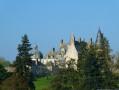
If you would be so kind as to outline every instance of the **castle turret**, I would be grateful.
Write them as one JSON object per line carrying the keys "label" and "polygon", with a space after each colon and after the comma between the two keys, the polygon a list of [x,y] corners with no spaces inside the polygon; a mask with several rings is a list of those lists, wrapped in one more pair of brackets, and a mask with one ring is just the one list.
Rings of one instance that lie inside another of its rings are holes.
{"label": "castle turret", "polygon": [[99,26],[98,35],[97,33],[96,43],[97,47],[99,47],[100,49],[102,41],[103,37],[103,33],[102,35],[101,31]]}

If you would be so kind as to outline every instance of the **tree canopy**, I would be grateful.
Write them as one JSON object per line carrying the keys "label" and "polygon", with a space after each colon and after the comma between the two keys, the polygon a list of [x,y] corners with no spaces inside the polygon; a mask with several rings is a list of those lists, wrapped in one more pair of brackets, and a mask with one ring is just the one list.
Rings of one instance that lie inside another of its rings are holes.
{"label": "tree canopy", "polygon": [[73,90],[89,90],[106,89],[117,89],[118,87],[117,83],[118,81],[118,77],[112,72],[110,62],[112,62],[112,59],[110,53],[111,51],[108,40],[104,37],[101,43],[101,46],[99,47],[96,46],[96,44],[92,44],[89,48],[85,42],[82,42],[81,45],[79,53],[79,55],[77,63],[77,70],[71,67],[75,64],[71,60],[67,68],[61,68],[57,70],[57,75],[52,79],[51,84],[51,88],[53,88],[53,90],[57,90],[58,89],[62,90],[66,89]]}
{"label": "tree canopy", "polygon": [[3,66],[4,65],[0,64],[0,86],[3,80],[4,81],[8,76],[8,74],[6,70]]}
{"label": "tree canopy", "polygon": [[4,67],[8,67],[10,64],[10,62],[3,57],[0,56],[0,65],[1,63]]}

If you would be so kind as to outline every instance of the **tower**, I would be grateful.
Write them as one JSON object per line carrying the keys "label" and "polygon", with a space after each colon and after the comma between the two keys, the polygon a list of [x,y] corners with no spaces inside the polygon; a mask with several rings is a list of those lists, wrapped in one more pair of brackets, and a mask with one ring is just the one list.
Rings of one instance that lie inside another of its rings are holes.
{"label": "tower", "polygon": [[101,46],[101,45],[103,38],[103,34],[101,33],[100,26],[99,28],[96,40],[96,45],[99,49]]}

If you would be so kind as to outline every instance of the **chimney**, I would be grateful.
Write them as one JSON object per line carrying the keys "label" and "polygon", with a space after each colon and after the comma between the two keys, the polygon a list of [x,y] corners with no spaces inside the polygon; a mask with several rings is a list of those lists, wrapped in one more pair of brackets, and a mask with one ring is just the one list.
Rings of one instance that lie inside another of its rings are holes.
{"label": "chimney", "polygon": [[89,42],[92,44],[92,38],[90,38]]}
{"label": "chimney", "polygon": [[86,40],[83,38],[82,41],[83,42]]}
{"label": "chimney", "polygon": [[74,45],[75,41],[75,37],[72,37],[71,39],[71,43],[73,43]]}
{"label": "chimney", "polygon": [[52,48],[52,52],[56,51],[55,50],[55,48]]}
{"label": "chimney", "polygon": [[61,39],[60,42],[60,47],[63,43],[63,39]]}
{"label": "chimney", "polygon": [[79,36],[78,40],[79,44],[81,42],[81,38]]}

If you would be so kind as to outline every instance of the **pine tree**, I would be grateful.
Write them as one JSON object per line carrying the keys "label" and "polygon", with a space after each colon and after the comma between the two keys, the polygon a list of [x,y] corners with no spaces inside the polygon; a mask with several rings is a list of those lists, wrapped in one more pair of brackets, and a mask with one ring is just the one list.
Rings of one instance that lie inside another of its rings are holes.
{"label": "pine tree", "polygon": [[100,67],[100,71],[101,69],[103,79],[102,88],[105,89],[116,89],[117,87],[117,82],[116,78],[117,78],[113,73],[110,68],[111,68],[111,63],[110,65],[111,61],[111,57],[110,53],[111,51],[108,40],[104,37],[101,44],[101,48],[99,50],[97,47],[97,57],[100,62],[99,61]]}
{"label": "pine tree", "polygon": [[33,55],[29,54],[29,52],[32,48],[31,49],[31,45],[28,38],[26,34],[22,37],[22,44],[19,44],[18,47],[18,51],[19,53],[17,57],[16,56],[16,60],[13,64],[13,65],[15,68],[15,72],[19,77],[25,79],[23,80],[27,81],[28,84],[31,89],[35,88],[34,87],[33,83],[31,82],[33,81],[32,74],[30,71],[31,63],[32,65],[31,56]]}
{"label": "pine tree", "polygon": [[35,88],[33,82],[33,77],[31,71],[30,73],[30,68],[32,63],[31,58],[31,56],[33,55],[29,54],[29,52],[32,48],[31,49],[31,45],[28,38],[26,34],[22,37],[22,44],[19,44],[18,47],[18,55],[16,57],[16,61],[13,62],[13,66],[15,69],[14,74],[6,80],[4,81],[2,86],[3,90],[8,90],[6,89],[10,90],[9,87],[12,86],[11,90],[34,90]]}
{"label": "pine tree", "polygon": [[103,81],[102,80],[102,74],[101,74],[99,62],[96,56],[96,50],[93,44],[89,49],[85,55],[85,59],[84,68],[83,67],[84,71],[84,76],[82,82],[81,81],[79,89],[88,90],[95,90],[100,89],[101,85]]}
{"label": "pine tree", "polygon": [[78,59],[77,66],[77,68],[81,79],[82,78],[84,77],[84,64],[86,59],[86,55],[88,50],[87,45],[84,41],[83,43],[82,41],[81,46],[79,49]]}
{"label": "pine tree", "polygon": [[[103,38],[100,48],[95,45],[92,45],[86,52],[88,53],[84,53],[85,49],[82,49],[83,51],[79,53],[79,57],[80,55],[78,62],[78,68],[80,77],[81,78],[80,81],[79,89],[88,90],[88,89],[92,90],[103,89],[116,89],[117,87],[117,82],[116,78],[117,78],[113,73],[111,70],[110,64],[111,60],[111,56],[110,54],[111,50],[108,42],[106,39],[107,38]],[[80,75],[80,73],[81,73],[83,74]]]}

